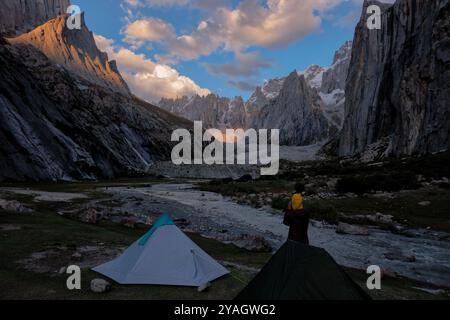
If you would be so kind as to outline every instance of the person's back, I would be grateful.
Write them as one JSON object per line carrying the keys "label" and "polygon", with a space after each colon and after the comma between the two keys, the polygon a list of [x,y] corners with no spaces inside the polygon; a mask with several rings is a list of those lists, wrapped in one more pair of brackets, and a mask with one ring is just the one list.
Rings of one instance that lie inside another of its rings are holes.
{"label": "person's back", "polygon": [[289,232],[289,240],[305,243],[305,244],[309,244],[308,232],[309,222],[309,213],[305,209],[303,203],[303,199],[302,192],[304,192],[304,185],[299,183],[295,185],[296,193],[292,197],[287,209],[285,213],[284,223],[290,227]]}

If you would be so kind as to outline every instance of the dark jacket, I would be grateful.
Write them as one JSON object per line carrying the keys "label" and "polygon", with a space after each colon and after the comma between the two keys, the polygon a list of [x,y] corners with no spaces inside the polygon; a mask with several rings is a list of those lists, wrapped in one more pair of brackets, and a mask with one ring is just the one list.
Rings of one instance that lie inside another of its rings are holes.
{"label": "dark jacket", "polygon": [[294,241],[301,242],[309,245],[308,231],[309,223],[310,218],[309,213],[305,208],[301,210],[285,210],[285,214],[283,223],[291,228],[289,230],[289,235],[288,239]]}

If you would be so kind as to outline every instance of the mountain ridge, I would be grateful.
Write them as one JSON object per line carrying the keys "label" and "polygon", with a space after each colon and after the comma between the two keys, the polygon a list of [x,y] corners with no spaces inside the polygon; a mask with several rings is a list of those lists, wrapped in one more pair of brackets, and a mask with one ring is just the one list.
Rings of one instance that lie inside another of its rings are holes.
{"label": "mountain ridge", "polygon": [[[297,130],[290,125],[290,133],[284,133],[280,135],[290,138],[282,139],[282,142],[294,145],[314,144],[327,139],[330,134],[334,134],[342,125],[343,119],[345,95],[343,89],[349,63],[352,41],[348,41],[336,51],[332,65],[328,67],[323,67],[316,65],[310,65],[306,70],[299,72],[294,70],[289,76],[266,80],[262,86],[258,86],[242,108],[242,102],[232,108],[228,107],[239,98],[237,97],[231,99],[212,94],[205,97],[196,96],[192,97],[183,97],[176,99],[161,99],[158,106],[194,121],[198,120],[203,121],[205,126],[219,129],[232,128],[263,128],[265,124],[268,128],[275,128],[284,121],[278,121],[276,117],[283,117],[283,114],[274,110],[274,114],[269,116],[270,112],[268,106],[275,108],[275,102],[278,98],[280,93],[286,85],[286,79],[298,80],[293,77],[294,73],[303,78],[307,86],[300,90],[304,97],[298,96],[299,101],[303,99],[308,103],[300,103],[296,106],[313,110],[316,114],[323,113],[323,117],[321,116],[310,118],[311,121],[320,121],[313,124],[299,122]],[[315,127],[316,129],[313,135],[305,134],[309,139],[300,138],[295,140],[291,137],[296,135],[300,137],[304,127],[306,133]],[[323,78],[327,73],[327,88],[334,88],[330,91],[321,92],[324,85]],[[236,114],[236,110],[243,110],[245,118]],[[227,116],[227,109],[234,111],[233,115]],[[290,111],[303,114],[302,109]],[[332,81],[340,81],[333,86]],[[289,130],[285,126],[281,131]],[[229,119],[229,121],[219,121],[222,119]],[[284,104],[280,100],[277,104]]]}
{"label": "mountain ridge", "polygon": [[84,14],[81,14],[81,29],[69,30],[66,25],[66,20],[69,15],[61,15],[44,23],[44,24],[29,32],[25,33],[13,38],[8,38],[8,41],[13,44],[21,43],[31,45],[46,55],[49,59],[90,82],[107,87],[126,95],[131,95],[129,88],[119,72],[115,61],[108,61],[108,57],[106,53],[100,51],[97,47],[92,32],[89,31],[85,23]]}

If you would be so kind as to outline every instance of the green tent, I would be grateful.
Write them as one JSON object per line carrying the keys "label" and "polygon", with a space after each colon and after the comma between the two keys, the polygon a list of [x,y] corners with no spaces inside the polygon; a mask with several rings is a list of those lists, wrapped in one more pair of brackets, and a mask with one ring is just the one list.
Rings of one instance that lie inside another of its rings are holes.
{"label": "green tent", "polygon": [[260,272],[236,298],[238,300],[364,300],[371,299],[369,295],[360,287],[341,269],[330,255],[323,249],[314,247],[291,241],[287,241],[263,268]]}

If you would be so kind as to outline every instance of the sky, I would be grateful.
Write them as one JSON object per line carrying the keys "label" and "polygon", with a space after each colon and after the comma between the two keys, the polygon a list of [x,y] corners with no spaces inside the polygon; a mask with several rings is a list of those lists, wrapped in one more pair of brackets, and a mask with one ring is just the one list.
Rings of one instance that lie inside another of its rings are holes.
{"label": "sky", "polygon": [[197,94],[204,95],[212,92],[227,97],[242,96],[247,99],[257,86],[269,79],[285,76],[294,70],[302,71],[311,64],[330,65],[335,51],[346,41],[353,38],[354,29],[361,14],[362,0],[95,0],[71,0],[72,4],[78,5],[85,14],[86,24],[94,34],[97,44],[101,50],[107,52],[111,60],[116,60],[120,71],[134,94],[156,104],[162,98],[173,98]]}

